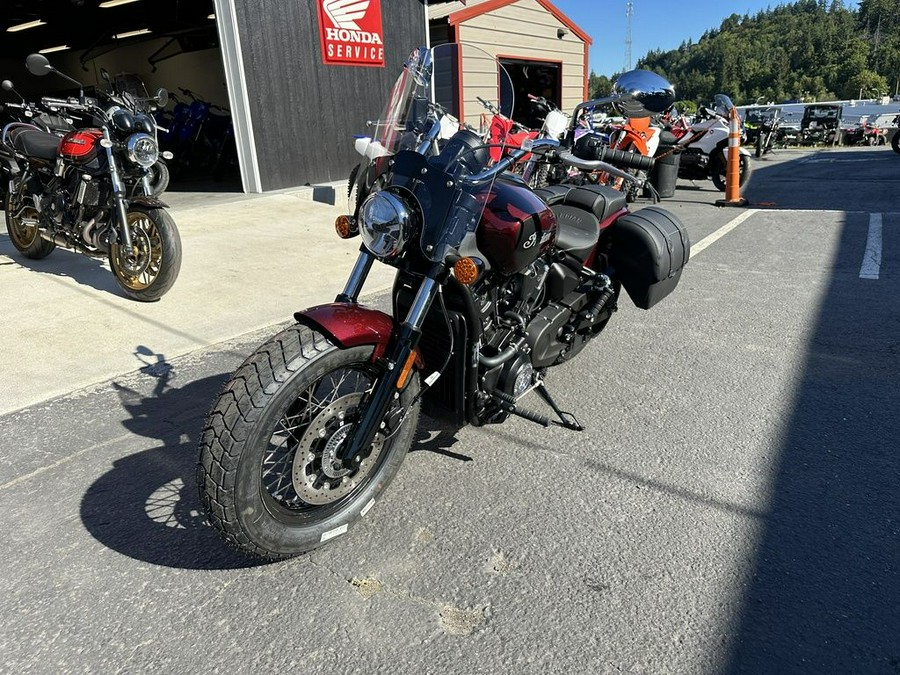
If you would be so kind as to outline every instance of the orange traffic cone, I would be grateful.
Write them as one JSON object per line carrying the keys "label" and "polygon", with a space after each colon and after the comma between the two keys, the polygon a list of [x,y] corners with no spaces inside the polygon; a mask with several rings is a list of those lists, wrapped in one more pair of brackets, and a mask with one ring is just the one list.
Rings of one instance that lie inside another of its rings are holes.
{"label": "orange traffic cone", "polygon": [[714,202],[718,206],[746,206],[749,202],[740,195],[740,124],[737,109],[733,107],[730,114],[729,125],[729,134],[726,177],[726,199]]}

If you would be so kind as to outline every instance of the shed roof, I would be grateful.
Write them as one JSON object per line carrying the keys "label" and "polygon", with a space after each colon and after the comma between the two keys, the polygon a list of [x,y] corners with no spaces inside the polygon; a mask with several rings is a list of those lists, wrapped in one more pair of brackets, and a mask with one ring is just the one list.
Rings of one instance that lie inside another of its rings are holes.
{"label": "shed roof", "polygon": [[[448,19],[449,25],[456,25],[470,19],[514,3],[519,0],[453,0],[453,1],[432,6],[428,6],[429,19]],[[583,41],[589,45],[594,41],[574,22],[548,0],[538,0],[536,1]]]}

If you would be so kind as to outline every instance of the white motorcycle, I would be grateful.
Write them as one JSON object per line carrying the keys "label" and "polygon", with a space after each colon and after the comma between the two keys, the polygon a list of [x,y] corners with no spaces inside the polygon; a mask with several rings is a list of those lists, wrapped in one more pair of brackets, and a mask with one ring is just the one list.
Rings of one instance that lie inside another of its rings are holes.
{"label": "white motorcycle", "polygon": [[[710,179],[719,190],[726,191],[725,178],[727,171],[727,161],[730,113],[734,106],[730,98],[723,94],[716,94],[713,108],[705,107],[700,109],[691,125],[683,130],[677,145],[681,154],[678,174],[679,178],[691,180],[701,180]],[[750,153],[745,147],[739,147],[740,175],[739,185],[742,189],[751,175]]]}

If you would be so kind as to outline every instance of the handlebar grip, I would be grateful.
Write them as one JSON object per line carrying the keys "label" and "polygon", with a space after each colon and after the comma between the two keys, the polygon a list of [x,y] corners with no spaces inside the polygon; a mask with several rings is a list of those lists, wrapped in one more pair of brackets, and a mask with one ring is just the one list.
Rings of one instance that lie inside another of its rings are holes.
{"label": "handlebar grip", "polygon": [[601,161],[605,161],[612,164],[640,170],[650,170],[655,164],[654,158],[643,155],[637,152],[617,150],[612,149],[607,146],[602,148],[598,154],[597,159]]}

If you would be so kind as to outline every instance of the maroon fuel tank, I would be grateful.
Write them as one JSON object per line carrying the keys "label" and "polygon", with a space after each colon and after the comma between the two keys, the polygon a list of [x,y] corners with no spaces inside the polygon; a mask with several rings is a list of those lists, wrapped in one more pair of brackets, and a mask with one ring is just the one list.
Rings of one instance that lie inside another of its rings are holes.
{"label": "maroon fuel tank", "polygon": [[551,209],[520,179],[510,176],[500,176],[484,195],[486,203],[476,235],[477,248],[487,257],[492,267],[507,275],[515,274],[523,270],[551,247],[555,241],[557,229],[556,219]]}

